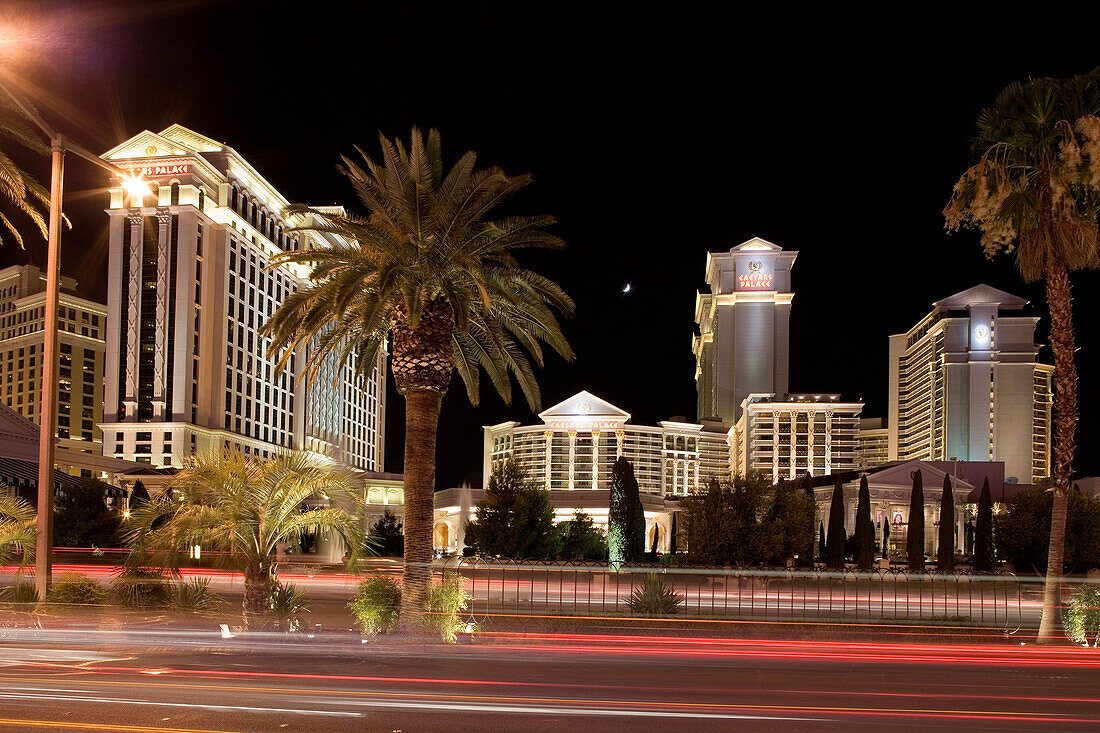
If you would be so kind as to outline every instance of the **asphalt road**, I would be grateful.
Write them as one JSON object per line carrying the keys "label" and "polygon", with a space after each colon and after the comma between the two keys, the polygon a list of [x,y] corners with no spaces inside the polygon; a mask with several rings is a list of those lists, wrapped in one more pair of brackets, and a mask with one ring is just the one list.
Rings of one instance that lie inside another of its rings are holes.
{"label": "asphalt road", "polygon": [[467,645],[362,642],[344,633],[325,637],[243,636],[224,640],[208,633],[77,631],[17,631],[0,638],[0,730],[117,731],[504,731],[837,730],[856,728],[1079,730],[1100,727],[1100,655],[1093,650],[1012,645],[944,645],[932,643],[783,641],[629,636],[486,635]]}

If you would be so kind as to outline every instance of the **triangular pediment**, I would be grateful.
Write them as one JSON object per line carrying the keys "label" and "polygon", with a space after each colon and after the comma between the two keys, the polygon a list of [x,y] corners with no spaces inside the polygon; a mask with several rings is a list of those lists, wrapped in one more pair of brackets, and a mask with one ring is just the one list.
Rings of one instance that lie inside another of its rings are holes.
{"label": "triangular pediment", "polygon": [[[922,474],[922,484],[925,492],[942,489],[944,477],[947,473],[926,461],[914,459],[907,461],[886,465],[868,472],[868,481],[870,485],[882,488],[894,488],[911,489],[913,480],[912,475],[918,468]],[[959,476],[952,476],[952,484],[955,489],[969,492],[974,487]]]}
{"label": "triangular pediment", "polygon": [[755,237],[741,244],[731,248],[730,252],[749,251],[782,251],[782,247],[764,239],[759,237]]}
{"label": "triangular pediment", "polygon": [[177,142],[150,131],[146,130],[110,150],[101,157],[109,161],[168,157],[192,156],[196,152]]}
{"label": "triangular pediment", "polygon": [[625,422],[630,419],[630,414],[587,391],[582,391],[538,414],[544,422],[566,420],[587,420]]}
{"label": "triangular pediment", "polygon": [[936,308],[949,309],[962,309],[971,305],[982,304],[995,304],[1003,308],[1019,309],[1027,305],[1028,300],[985,284],[980,284],[933,303]]}
{"label": "triangular pediment", "polygon": [[159,133],[163,138],[177,142],[197,152],[217,152],[223,150],[225,146],[220,142],[194,131],[179,124],[174,124]]}

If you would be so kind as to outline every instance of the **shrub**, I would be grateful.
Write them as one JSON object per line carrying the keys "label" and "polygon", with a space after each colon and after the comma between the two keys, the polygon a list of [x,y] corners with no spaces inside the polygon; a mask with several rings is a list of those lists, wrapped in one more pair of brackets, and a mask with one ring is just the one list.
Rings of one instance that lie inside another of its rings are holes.
{"label": "shrub", "polygon": [[296,586],[291,583],[276,582],[270,601],[270,615],[275,621],[278,628],[285,631],[298,631],[301,626],[301,616],[308,612],[309,606],[305,598],[305,594],[296,590]]}
{"label": "shrub", "polygon": [[466,629],[466,624],[460,620],[459,614],[473,597],[466,591],[463,577],[457,573],[444,573],[442,581],[439,585],[433,585],[429,590],[428,609],[429,613],[424,616],[424,625],[441,636],[442,640],[448,643],[455,643],[458,634]]}
{"label": "shrub", "polygon": [[1100,638],[1100,588],[1093,586],[1081,586],[1071,597],[1064,612],[1064,627],[1067,635],[1071,640],[1088,646],[1090,638],[1094,647],[1098,645]]}
{"label": "shrub", "polygon": [[199,612],[211,612],[216,611],[222,606],[222,601],[211,592],[209,579],[197,577],[189,580],[181,581],[174,586],[173,601],[178,608]]}
{"label": "shrub", "polygon": [[64,573],[56,577],[47,594],[46,601],[51,603],[66,604],[97,605],[107,604],[108,592],[94,580],[83,574],[77,573]]}
{"label": "shrub", "polygon": [[664,616],[676,614],[684,600],[684,596],[678,593],[657,574],[650,573],[645,575],[642,585],[634,590],[627,604],[630,609],[636,613],[655,616]]}
{"label": "shrub", "polygon": [[13,585],[0,589],[0,600],[13,604],[19,609],[37,603],[37,592],[33,583],[22,581],[16,581]]}
{"label": "shrub", "polygon": [[348,604],[364,634],[380,634],[392,632],[397,623],[401,594],[401,586],[394,580],[383,575],[364,579],[358,586],[355,598]]}
{"label": "shrub", "polygon": [[161,569],[142,567],[126,567],[111,582],[111,597],[114,602],[127,608],[153,608],[169,606],[172,599],[172,591],[167,579]]}

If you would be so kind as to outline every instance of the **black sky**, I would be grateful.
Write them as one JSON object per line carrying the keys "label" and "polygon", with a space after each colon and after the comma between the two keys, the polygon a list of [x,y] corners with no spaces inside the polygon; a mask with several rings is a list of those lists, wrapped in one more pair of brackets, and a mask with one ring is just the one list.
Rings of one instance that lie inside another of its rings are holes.
{"label": "black sky", "polygon": [[[982,282],[1031,298],[1045,340],[1045,302],[1041,287],[1021,284],[1010,261],[986,262],[972,234],[946,236],[941,213],[953,183],[965,168],[975,115],[1011,79],[1085,72],[1100,63],[1100,54],[1084,17],[994,28],[929,10],[927,16],[894,17],[780,7],[771,15],[730,4],[720,13],[689,4],[611,6],[520,3],[282,3],[193,1],[128,3],[67,2],[0,6],[0,22],[25,21],[17,71],[39,88],[39,101],[51,121],[94,150],[104,151],[143,129],[158,131],[175,121],[233,146],[293,202],[356,204],[334,165],[355,143],[374,151],[377,133],[406,136],[411,125],[440,128],[449,162],[468,149],[510,173],[533,171],[536,182],[513,205],[516,210],[553,213],[569,250],[527,260],[563,284],[577,301],[577,315],[565,327],[578,356],[570,365],[552,356],[540,376],[545,407],[585,388],[631,412],[636,423],[694,415],[692,335],[694,294],[703,281],[704,256],[758,235],[800,253],[793,272],[795,297],[791,320],[791,390],[839,393],[866,401],[864,416],[882,416],[886,407],[887,336],[910,327],[940,298]],[[65,237],[63,271],[79,278],[86,296],[105,296],[105,184],[93,168],[70,158],[65,191],[75,229]],[[535,419],[524,403],[508,407],[489,393],[475,409],[457,384],[443,404],[437,485],[450,487],[480,469],[482,424]],[[1100,389],[1094,377],[1100,362],[1098,274],[1076,276],[1081,408],[1079,474],[1099,474]],[[391,389],[387,426],[387,470],[401,470],[404,403]],[[0,251],[0,264],[43,259],[43,245],[31,244],[26,255],[9,246]]]}

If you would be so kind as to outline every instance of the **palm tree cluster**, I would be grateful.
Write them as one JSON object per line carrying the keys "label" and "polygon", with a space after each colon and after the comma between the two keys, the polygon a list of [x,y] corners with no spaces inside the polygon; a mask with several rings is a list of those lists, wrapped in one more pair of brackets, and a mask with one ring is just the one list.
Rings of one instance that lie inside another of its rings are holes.
{"label": "palm tree cluster", "polygon": [[539,408],[540,396],[532,365],[543,366],[543,342],[568,360],[574,355],[561,330],[557,316],[572,314],[574,303],[556,283],[518,263],[514,253],[525,248],[561,249],[564,241],[544,230],[555,221],[549,216],[488,217],[497,206],[532,183],[530,175],[507,176],[498,166],[477,170],[475,152],[466,152],[450,170],[444,172],[439,132],[413,129],[409,144],[381,137],[382,160],[377,163],[360,149],[361,163],[345,157],[341,168],[368,212],[363,217],[297,206],[290,213],[304,215],[310,223],[300,228],[336,236],[328,246],[280,254],[272,266],[288,262],[312,264],[311,285],[290,296],[263,327],[275,350],[284,349],[281,367],[293,353],[307,353],[306,372],[313,379],[325,360],[333,357],[368,374],[389,337],[392,341],[391,368],[395,386],[406,402],[405,462],[405,576],[402,603],[403,625],[426,608],[430,575],[436,434],[442,398],[448,390],[453,369],[461,376],[471,403],[478,404],[481,369],[507,403],[511,401],[511,377],[515,377],[531,409]]}
{"label": "palm tree cluster", "polygon": [[133,510],[127,537],[139,561],[158,568],[177,568],[181,554],[196,544],[207,550],[223,551],[219,559],[241,571],[244,577],[244,616],[249,625],[255,627],[270,610],[278,585],[275,557],[280,544],[297,544],[305,534],[321,531],[332,533],[347,549],[351,565],[365,538],[357,506],[357,489],[348,472],[334,467],[326,460],[304,452],[281,451],[261,462],[236,451],[228,450],[194,456],[187,467],[174,476],[167,491],[157,493]]}
{"label": "palm tree cluster", "polygon": [[1100,206],[1100,69],[1067,79],[1042,78],[1011,84],[1000,93],[993,106],[979,113],[973,151],[977,160],[959,179],[944,213],[948,230],[970,227],[980,230],[986,256],[1013,252],[1022,277],[1030,283],[1044,278],[1051,321],[1050,337],[1054,360],[1055,455],[1053,476],[1055,492],[1043,613],[1039,635],[1043,640],[1054,637],[1063,560],[1066,513],[1075,449],[1075,430],[1078,417],[1070,272],[1099,265],[1098,237]]}

